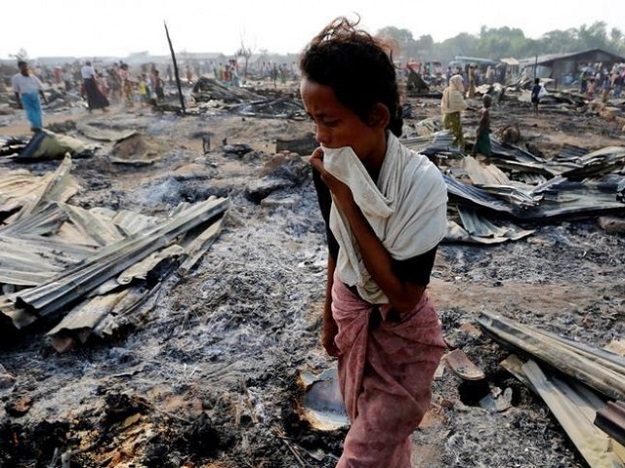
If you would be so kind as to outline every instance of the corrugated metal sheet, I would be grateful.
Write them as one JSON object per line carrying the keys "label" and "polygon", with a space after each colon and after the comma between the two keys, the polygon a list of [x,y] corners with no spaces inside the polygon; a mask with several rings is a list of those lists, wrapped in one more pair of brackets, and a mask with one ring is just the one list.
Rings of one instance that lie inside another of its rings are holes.
{"label": "corrugated metal sheet", "polygon": [[[25,170],[19,170],[11,172],[0,179],[0,213],[10,213],[22,207],[30,205],[37,201],[45,191],[49,184],[53,182],[54,174],[47,174],[43,176],[36,176]],[[56,197],[58,201],[66,201],[79,190],[79,185],[75,178],[70,177],[65,181],[65,185]]]}
{"label": "corrugated metal sheet", "polygon": [[462,159],[463,167],[474,185],[510,185],[511,182],[507,175],[496,166],[491,164],[486,165],[481,163],[475,158],[471,156],[467,156]]}
{"label": "corrugated metal sheet", "polygon": [[104,246],[114,244],[124,239],[124,237],[116,227],[108,220],[84,209],[79,207],[66,204],[62,204],[61,207],[67,214],[72,223],[87,237],[91,239],[99,245]]}
{"label": "corrugated metal sheet", "polygon": [[479,325],[495,339],[506,346],[511,346],[553,367],[611,398],[616,399],[625,399],[625,366],[614,365],[614,360],[607,358],[598,352],[588,356],[589,352],[572,346],[566,341],[562,341],[557,337],[519,323],[501,316],[484,312],[478,319]]}
{"label": "corrugated metal sheet", "polygon": [[621,444],[625,446],[625,402],[621,401],[617,401],[615,402],[608,402],[604,408],[597,412],[595,421],[595,425],[603,430]]}
{"label": "corrugated metal sheet", "polygon": [[112,218],[112,222],[128,235],[132,235],[138,233],[143,232],[152,228],[158,224],[158,219],[154,217],[144,215],[139,213],[124,210],[119,212]]}
{"label": "corrugated metal sheet", "polygon": [[164,261],[170,258],[179,257],[185,254],[185,249],[179,245],[175,244],[153,253],[149,256],[138,262],[132,265],[118,276],[117,281],[118,283],[123,285],[128,284],[135,279],[146,279],[148,274]]}
{"label": "corrugated metal sheet", "polygon": [[444,174],[443,177],[447,186],[448,193],[459,202],[467,202],[472,205],[489,209],[490,210],[502,213],[512,214],[515,212],[515,208],[484,190],[465,184],[450,176]]}
{"label": "corrugated metal sheet", "polygon": [[501,142],[496,138],[491,136],[492,158],[493,163],[496,164],[498,158],[515,161],[520,163],[545,164],[545,160],[517,146],[510,144],[505,144]]}
{"label": "corrugated metal sheet", "polygon": [[563,147],[558,154],[554,159],[555,160],[565,162],[571,162],[575,164],[579,164],[581,158],[589,153],[588,149],[575,146],[567,144],[564,144]]}
{"label": "corrugated metal sheet", "polygon": [[85,329],[90,331],[93,328],[107,315],[111,312],[118,303],[129,293],[129,288],[124,290],[92,298],[78,305],[53,328],[47,334],[51,336],[63,331],[75,331]]}
{"label": "corrugated metal sheet", "polygon": [[507,241],[515,241],[531,235],[534,231],[532,230],[523,230],[514,226],[497,226],[473,211],[469,209],[458,207],[458,212],[464,228],[474,241],[481,243],[488,244],[499,243]]}
{"label": "corrugated metal sheet", "polygon": [[447,131],[441,131],[425,136],[408,139],[402,139],[401,141],[405,146],[429,157],[438,156],[446,156],[451,155],[462,156],[465,152],[453,146],[454,137]]}
{"label": "corrugated metal sheet", "polygon": [[33,193],[37,196],[30,202],[25,204],[21,210],[12,218],[12,222],[38,212],[44,209],[50,202],[62,202],[66,201],[74,195],[80,188],[76,180],[70,173],[72,165],[71,157],[66,156],[57,169],[47,181],[45,185],[41,184],[41,189]]}
{"label": "corrugated metal sheet", "polygon": [[68,218],[64,210],[56,203],[50,203],[38,212],[33,215],[22,218],[3,228],[0,228],[0,235],[12,235],[27,234],[33,236],[40,236],[47,235],[58,232],[61,226]]}
{"label": "corrugated metal sheet", "polygon": [[541,368],[533,361],[529,361],[522,366],[523,370],[535,389],[547,404],[573,442],[590,466],[600,468],[622,466],[619,459],[611,450],[609,436],[596,428],[592,423],[593,416],[592,403],[587,401],[582,394],[577,393],[574,389],[565,382],[555,377],[547,377]]}
{"label": "corrugated metal sheet", "polygon": [[172,219],[167,220],[144,235],[136,235],[112,245],[103,248],[97,253],[80,264],[65,271],[49,281],[31,289],[18,293],[16,300],[16,306],[35,312],[41,317],[53,314],[123,271],[152,253],[171,244],[179,235],[211,219],[221,215],[229,207],[229,200],[221,198],[208,200],[191,206]]}
{"label": "corrugated metal sheet", "polygon": [[494,195],[483,189],[465,184],[450,176],[443,175],[452,202],[463,204],[475,208],[485,208],[494,212],[507,214],[521,220],[537,220],[551,218],[578,218],[613,213],[625,213],[625,204],[616,199],[617,180],[622,180],[618,175],[614,181],[612,176],[595,181],[589,179],[582,182],[572,181],[562,177],[557,177],[538,187],[533,191],[533,195],[543,195],[539,205],[532,207],[521,207],[510,203]]}

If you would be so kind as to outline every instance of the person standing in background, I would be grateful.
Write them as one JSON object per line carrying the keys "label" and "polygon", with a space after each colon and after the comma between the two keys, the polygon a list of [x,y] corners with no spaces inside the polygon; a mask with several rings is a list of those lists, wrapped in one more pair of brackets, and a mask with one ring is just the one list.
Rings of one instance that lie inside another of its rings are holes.
{"label": "person standing in background", "polygon": [[43,91],[43,86],[40,80],[29,72],[28,65],[26,61],[18,61],[18,67],[21,72],[13,76],[12,81],[12,88],[15,94],[18,108],[24,109],[31,126],[31,130],[36,133],[43,129],[43,115],[40,98],[47,104],[47,100]]}
{"label": "person standing in background", "polygon": [[454,137],[453,145],[464,151],[465,145],[463,130],[461,120],[461,113],[469,107],[463,97],[464,89],[463,81],[461,75],[453,75],[450,79],[449,86],[444,89],[441,104],[441,111],[443,115],[443,122],[444,128],[450,130]]}
{"label": "person standing in background", "polygon": [[91,112],[95,109],[102,109],[104,113],[110,104],[108,100],[99,88],[98,85],[98,77],[95,70],[92,66],[90,61],[86,61],[84,66],[81,69],[81,74],[84,84],[84,88],[87,99],[89,112]]}
{"label": "person standing in background", "polygon": [[611,90],[611,83],[609,75],[606,74],[604,80],[603,78],[602,87],[602,100],[603,104],[608,103]]}
{"label": "person standing in background", "polygon": [[586,91],[586,96],[589,100],[593,100],[595,96],[596,88],[596,83],[595,78],[590,78]]}
{"label": "person standing in background", "polygon": [[617,99],[621,98],[621,95],[625,79],[623,73],[619,72],[617,72],[613,83],[614,88],[614,92],[613,96]]}
{"label": "person standing in background", "polygon": [[472,151],[472,155],[476,155],[478,153],[488,157],[492,156],[492,149],[490,137],[490,109],[492,102],[491,96],[487,94],[483,96],[483,107],[481,110],[481,116],[476,133],[476,141]]}
{"label": "person standing in background", "polygon": [[531,93],[531,100],[534,116],[539,116],[539,111],[538,109],[541,97],[542,97],[542,86],[539,78],[535,78]]}
{"label": "person standing in background", "polygon": [[467,95],[468,98],[472,98],[475,96],[476,82],[477,79],[475,66],[471,65],[468,70],[468,75],[469,87]]}
{"label": "person standing in background", "polygon": [[128,64],[123,63],[120,66],[119,73],[122,89],[122,93],[127,107],[133,107],[134,103],[133,96],[133,87]]}

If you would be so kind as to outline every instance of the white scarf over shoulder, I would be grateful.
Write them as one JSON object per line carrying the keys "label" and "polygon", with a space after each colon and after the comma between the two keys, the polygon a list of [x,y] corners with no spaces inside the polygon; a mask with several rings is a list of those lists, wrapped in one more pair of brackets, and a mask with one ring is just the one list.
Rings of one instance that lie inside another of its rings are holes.
{"label": "white scarf over shoulder", "polygon": [[[351,147],[334,149],[324,148],[324,167],[331,174],[350,187],[355,201],[377,236],[394,260],[405,260],[425,253],[435,247],[443,238],[446,232],[446,212],[447,192],[445,183],[439,170],[428,158],[407,148],[393,135],[389,133],[385,158],[376,185]],[[389,300],[367,271],[349,225],[333,202],[330,214],[330,227],[340,247],[336,267],[338,278],[347,285],[356,287],[361,298],[373,304],[388,304]]]}
{"label": "white scarf over shoulder", "polygon": [[463,97],[464,88],[461,75],[455,75],[450,78],[449,86],[444,89],[441,101],[441,110],[443,114],[455,113],[456,112],[461,112],[468,108],[468,105]]}

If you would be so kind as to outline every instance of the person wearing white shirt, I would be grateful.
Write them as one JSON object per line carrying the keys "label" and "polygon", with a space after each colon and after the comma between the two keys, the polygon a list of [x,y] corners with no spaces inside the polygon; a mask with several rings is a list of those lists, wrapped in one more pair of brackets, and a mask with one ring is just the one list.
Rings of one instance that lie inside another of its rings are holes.
{"label": "person wearing white shirt", "polygon": [[25,109],[27,117],[31,125],[32,131],[36,133],[42,130],[43,126],[43,116],[40,98],[47,104],[47,100],[43,91],[43,86],[40,80],[35,76],[30,74],[27,62],[19,60],[18,65],[20,72],[12,77],[12,86],[19,109]]}
{"label": "person wearing white shirt", "polygon": [[81,75],[83,79],[85,91],[87,96],[88,108],[90,113],[94,109],[101,109],[105,112],[110,104],[108,100],[101,91],[98,86],[97,76],[95,70],[92,66],[90,61],[87,61],[81,69]]}

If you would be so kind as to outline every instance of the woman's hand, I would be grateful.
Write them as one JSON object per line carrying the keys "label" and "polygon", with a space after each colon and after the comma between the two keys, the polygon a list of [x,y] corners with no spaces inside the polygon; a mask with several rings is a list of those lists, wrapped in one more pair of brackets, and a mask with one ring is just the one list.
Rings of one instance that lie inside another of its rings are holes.
{"label": "woman's hand", "polygon": [[321,339],[321,343],[324,348],[330,357],[338,357],[339,352],[334,340],[338,332],[338,328],[334,320],[324,320],[322,334]]}
{"label": "woman's hand", "polygon": [[340,205],[347,202],[353,202],[353,196],[350,187],[342,182],[327,171],[324,166],[323,161],[323,150],[319,146],[310,157],[309,161],[313,168],[319,172],[323,181],[328,187],[334,196],[338,204]]}

